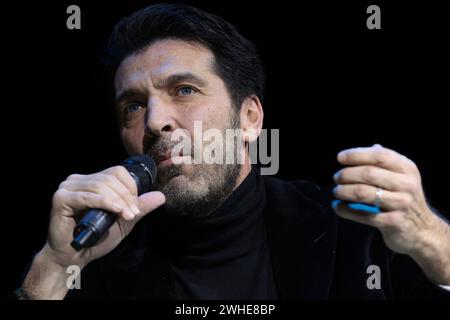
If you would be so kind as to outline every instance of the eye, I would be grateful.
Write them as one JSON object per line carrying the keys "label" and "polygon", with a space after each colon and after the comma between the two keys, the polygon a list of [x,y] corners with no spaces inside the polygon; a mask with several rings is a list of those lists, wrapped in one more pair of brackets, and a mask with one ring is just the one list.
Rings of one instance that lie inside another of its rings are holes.
{"label": "eye", "polygon": [[131,103],[133,104],[128,105],[125,110],[126,114],[130,114],[138,112],[142,107],[140,104],[136,103]]}
{"label": "eye", "polygon": [[177,89],[177,93],[182,96],[188,96],[195,92],[194,88],[188,86],[184,86]]}

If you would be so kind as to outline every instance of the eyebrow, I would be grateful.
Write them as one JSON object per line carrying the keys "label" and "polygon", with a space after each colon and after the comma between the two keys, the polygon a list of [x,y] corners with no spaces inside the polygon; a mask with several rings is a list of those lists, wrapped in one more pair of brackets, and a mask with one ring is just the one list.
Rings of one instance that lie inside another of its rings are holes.
{"label": "eyebrow", "polygon": [[189,72],[184,72],[186,73],[182,73],[174,74],[156,83],[155,87],[172,87],[181,82],[190,82],[200,87],[205,87],[207,86],[207,82],[194,74]]}
{"label": "eyebrow", "polygon": [[133,97],[140,96],[144,95],[143,94],[141,91],[133,89],[128,89],[124,91],[120,93],[120,94],[115,100],[115,104],[118,105],[123,101]]}
{"label": "eyebrow", "polygon": [[[207,87],[207,82],[194,74],[189,72],[184,73],[180,73],[171,75],[165,79],[158,81],[155,85],[156,88],[172,87],[181,82],[189,82],[194,84],[200,87]],[[126,100],[132,97],[140,96],[144,95],[142,91],[134,89],[128,89],[122,92],[121,92],[119,96],[115,99],[115,104],[117,105],[124,100]]]}

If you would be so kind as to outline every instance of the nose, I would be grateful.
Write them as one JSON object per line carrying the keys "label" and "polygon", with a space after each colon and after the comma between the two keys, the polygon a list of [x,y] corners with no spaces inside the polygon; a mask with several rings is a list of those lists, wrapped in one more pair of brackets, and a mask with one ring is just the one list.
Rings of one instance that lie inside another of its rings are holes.
{"label": "nose", "polygon": [[146,124],[145,130],[147,135],[159,137],[165,133],[169,133],[175,130],[177,126],[174,117],[174,112],[172,107],[161,99],[154,97],[149,98],[147,105]]}

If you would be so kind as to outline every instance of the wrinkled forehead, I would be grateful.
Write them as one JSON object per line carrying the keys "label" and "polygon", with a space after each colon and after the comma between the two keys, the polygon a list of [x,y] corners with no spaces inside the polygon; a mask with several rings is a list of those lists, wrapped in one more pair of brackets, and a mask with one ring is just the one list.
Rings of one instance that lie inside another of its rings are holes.
{"label": "wrinkled forehead", "polygon": [[171,39],[157,41],[143,49],[126,57],[121,63],[118,68],[115,77],[115,85],[116,93],[123,90],[127,87],[137,88],[143,85],[148,85],[148,81],[158,81],[168,77],[172,74],[177,73],[191,73],[200,75],[204,77],[212,76],[214,57],[211,51],[206,47],[198,43],[184,41]]}

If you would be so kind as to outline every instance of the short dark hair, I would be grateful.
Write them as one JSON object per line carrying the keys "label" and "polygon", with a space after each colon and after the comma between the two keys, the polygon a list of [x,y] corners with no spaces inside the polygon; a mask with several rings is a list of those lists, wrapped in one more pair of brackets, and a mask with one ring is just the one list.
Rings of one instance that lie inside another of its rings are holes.
{"label": "short dark hair", "polygon": [[262,102],[264,93],[265,77],[263,67],[253,43],[241,35],[235,27],[220,17],[191,6],[175,4],[155,4],[135,12],[129,16],[122,19],[114,28],[103,56],[103,62],[112,68],[114,74],[120,63],[128,56],[143,49],[155,41],[165,39],[176,39],[199,43],[211,50],[215,58],[214,71],[224,82],[229,92],[234,106],[239,109],[244,99],[250,95],[255,94]]}

